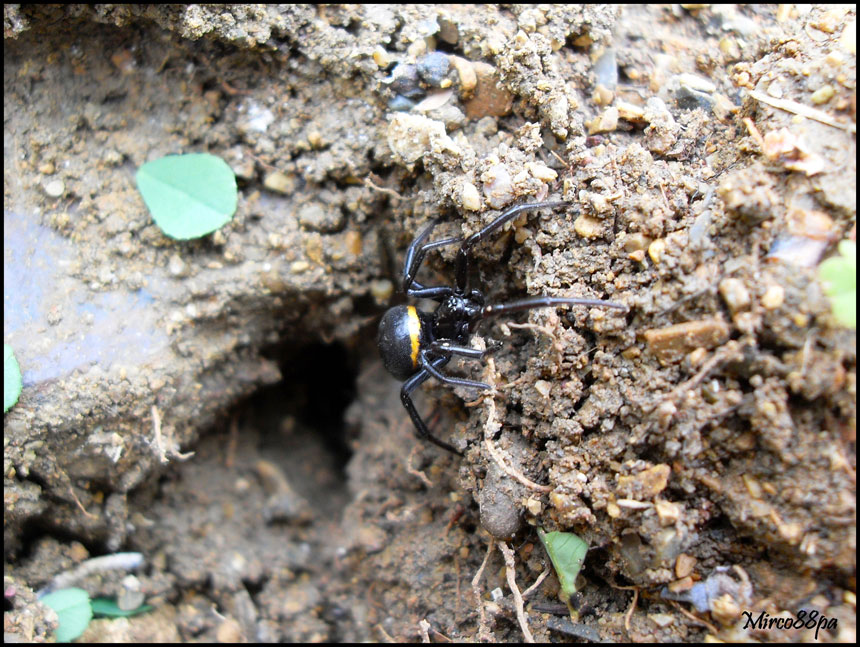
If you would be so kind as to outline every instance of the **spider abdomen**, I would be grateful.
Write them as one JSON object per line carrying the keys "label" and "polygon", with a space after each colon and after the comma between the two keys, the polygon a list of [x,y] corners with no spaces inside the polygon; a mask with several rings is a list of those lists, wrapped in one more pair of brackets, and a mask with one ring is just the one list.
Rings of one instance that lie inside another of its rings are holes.
{"label": "spider abdomen", "polygon": [[413,375],[420,367],[419,352],[427,343],[427,329],[422,317],[423,313],[413,306],[399,305],[391,308],[383,315],[379,325],[377,341],[384,367],[395,377],[404,380]]}

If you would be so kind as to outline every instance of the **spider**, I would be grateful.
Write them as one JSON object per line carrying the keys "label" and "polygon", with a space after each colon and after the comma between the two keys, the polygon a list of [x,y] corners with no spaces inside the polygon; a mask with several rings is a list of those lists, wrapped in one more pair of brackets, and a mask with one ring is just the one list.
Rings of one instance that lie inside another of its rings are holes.
{"label": "spider", "polygon": [[[509,303],[485,305],[484,296],[478,289],[469,289],[469,265],[472,248],[522,213],[543,208],[554,208],[569,205],[562,200],[517,205],[508,209],[483,228],[466,238],[451,237],[425,243],[438,220],[433,220],[412,242],[406,251],[402,279],[402,289],[409,297],[430,299],[439,303],[433,312],[424,312],[411,305],[398,305],[387,310],[380,321],[377,340],[384,367],[395,377],[403,381],[400,396],[419,437],[455,454],[463,455],[460,451],[431,434],[412,401],[411,393],[432,376],[443,384],[486,390],[491,388],[490,384],[449,376],[440,371],[455,355],[470,359],[483,359],[490,351],[469,347],[469,340],[481,321],[491,316],[539,308],[566,305],[581,305],[613,308],[626,311],[627,306],[606,300],[544,296],[521,299]],[[458,243],[460,247],[455,260],[455,286],[426,287],[415,279],[426,253],[437,248]]]}

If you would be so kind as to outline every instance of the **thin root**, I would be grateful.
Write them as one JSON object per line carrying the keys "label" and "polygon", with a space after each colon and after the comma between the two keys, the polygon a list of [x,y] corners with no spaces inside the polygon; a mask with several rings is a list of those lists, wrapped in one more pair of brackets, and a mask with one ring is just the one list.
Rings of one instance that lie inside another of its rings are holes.
{"label": "thin root", "polygon": [[420,479],[428,488],[432,488],[434,484],[425,474],[425,473],[413,467],[413,459],[419,447],[418,445],[414,445],[412,450],[407,460],[406,469],[408,473]]}
{"label": "thin root", "polygon": [[376,191],[383,193],[392,197],[398,200],[402,200],[404,198],[400,194],[392,189],[376,185],[369,177],[365,177],[363,181],[364,185]]}
{"label": "thin root", "polygon": [[547,567],[533,584],[522,593],[522,597],[525,598],[537,590],[540,585],[546,578],[550,573],[550,569]]}
{"label": "thin root", "polygon": [[479,616],[479,622],[477,635],[478,641],[486,642],[492,639],[492,636],[487,625],[486,617],[483,600],[479,585],[482,575],[495,546],[495,539],[491,537],[487,549],[487,551],[480,567],[473,578],[471,584],[477,603]]}
{"label": "thin root", "polygon": [[512,592],[518,620],[526,642],[531,644],[535,642],[528,626],[527,616],[525,615],[523,599],[517,586],[515,578],[515,566],[513,550],[504,542],[500,542],[499,546],[504,558],[506,565],[506,573],[508,585]]}
{"label": "thin root", "polygon": [[[500,451],[495,447],[491,437],[501,428],[501,424],[497,419],[497,413],[495,403],[492,398],[484,399],[487,411],[487,419],[484,425],[484,440],[488,451],[492,458],[505,473],[530,489],[543,493],[552,491],[551,487],[533,482],[519,471],[506,463]],[[487,369],[485,377],[495,391],[495,366],[491,357],[487,362]]]}
{"label": "thin root", "polygon": [[670,600],[673,606],[684,615],[696,623],[706,627],[715,637],[719,630],[714,625],[706,621],[685,609],[678,603]]}

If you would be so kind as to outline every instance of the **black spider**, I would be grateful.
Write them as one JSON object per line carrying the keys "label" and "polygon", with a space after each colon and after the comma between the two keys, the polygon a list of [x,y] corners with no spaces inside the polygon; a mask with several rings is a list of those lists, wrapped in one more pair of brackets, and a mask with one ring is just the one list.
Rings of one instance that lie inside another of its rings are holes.
{"label": "black spider", "polygon": [[[466,238],[452,237],[425,243],[437,221],[432,222],[411,243],[406,253],[403,274],[403,290],[410,297],[431,299],[440,303],[432,313],[420,311],[414,306],[399,305],[388,309],[380,322],[377,341],[384,365],[392,375],[404,381],[401,390],[401,401],[411,417],[418,436],[456,454],[463,455],[447,443],[433,436],[418,413],[410,396],[411,392],[432,376],[447,385],[471,387],[483,390],[492,388],[485,383],[448,376],[440,371],[455,355],[472,359],[482,359],[489,351],[469,347],[469,338],[481,321],[490,316],[538,308],[565,305],[581,305],[627,309],[624,305],[604,300],[542,296],[518,300],[510,303],[485,305],[482,292],[468,288],[469,256],[472,247],[525,211],[566,206],[567,202],[558,201],[525,204],[512,207],[477,232]],[[461,242],[455,265],[455,286],[426,287],[414,280],[426,253],[432,249]]]}

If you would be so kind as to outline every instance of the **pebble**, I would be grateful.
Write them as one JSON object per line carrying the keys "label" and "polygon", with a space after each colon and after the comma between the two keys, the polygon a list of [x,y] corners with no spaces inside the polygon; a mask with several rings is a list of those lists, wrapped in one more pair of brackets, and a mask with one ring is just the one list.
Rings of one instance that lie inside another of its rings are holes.
{"label": "pebble", "polygon": [[817,265],[829,245],[828,241],[815,239],[805,236],[800,236],[782,233],[773,242],[766,257],[767,260],[780,260],[801,267],[813,267]]}
{"label": "pebble", "polygon": [[265,176],[263,182],[264,187],[271,191],[287,195],[293,193],[296,187],[296,180],[294,176],[286,174],[280,171],[273,171]]}
{"label": "pebble", "polygon": [[307,138],[308,142],[313,149],[319,149],[324,145],[324,141],[322,135],[319,131],[314,130],[308,133]]}
{"label": "pebble", "polygon": [[513,102],[513,97],[505,88],[498,85],[499,78],[495,68],[487,63],[479,62],[473,62],[472,67],[476,75],[476,85],[473,98],[465,103],[467,117],[474,119],[479,119],[486,116],[504,116],[510,112]]}
{"label": "pebble", "polygon": [[138,578],[134,574],[129,574],[122,579],[121,584],[121,588],[117,596],[117,605],[120,610],[125,611],[130,611],[136,609],[142,605],[145,599],[145,595],[141,590],[141,584]]}
{"label": "pebble", "polygon": [[387,279],[375,279],[370,282],[370,294],[378,304],[382,304],[387,303],[393,293],[394,289],[393,283]]}
{"label": "pebble", "polygon": [[389,147],[396,158],[402,163],[411,164],[419,160],[428,152],[448,152],[456,156],[460,156],[460,149],[456,144],[447,134],[443,123],[421,115],[402,113],[397,113],[390,118],[387,133],[387,140]]}
{"label": "pebble", "polygon": [[491,167],[481,175],[481,179],[484,184],[483,191],[488,205],[494,209],[499,209],[508,204],[515,198],[514,193],[511,176],[504,164],[498,164]]}
{"label": "pebble", "polygon": [[310,266],[307,261],[296,261],[291,264],[291,272],[295,274],[302,273],[308,270]]}
{"label": "pebble", "polygon": [[665,464],[658,464],[631,475],[619,475],[617,479],[617,489],[638,500],[643,500],[652,498],[661,492],[667,487],[669,478],[671,474],[671,468]]}
{"label": "pebble", "polygon": [[764,294],[761,298],[761,303],[763,307],[769,310],[772,310],[777,308],[783,304],[785,297],[785,290],[781,285],[775,284],[770,284],[767,288]]}
{"label": "pebble", "polygon": [[599,106],[604,106],[612,103],[615,96],[614,92],[601,84],[597,84],[592,97],[592,101]]}
{"label": "pebble", "polygon": [[223,644],[235,644],[243,641],[244,637],[241,627],[235,619],[231,618],[224,618],[217,627],[215,637],[217,642]]}
{"label": "pebble", "polygon": [[616,131],[620,114],[617,107],[612,106],[608,108],[599,116],[587,123],[588,134],[592,135],[597,133],[610,132]]}
{"label": "pebble", "polygon": [[741,280],[734,278],[726,278],[719,283],[719,291],[730,310],[733,314],[741,310],[745,310],[750,306],[751,300],[749,292]]}
{"label": "pebble", "polygon": [[410,110],[415,106],[415,102],[401,95],[396,95],[389,101],[388,106],[389,110],[399,112],[406,112]]}
{"label": "pebble", "polygon": [[47,196],[54,198],[60,198],[65,192],[65,186],[63,180],[55,179],[44,184],[43,189]]}
{"label": "pebble", "polygon": [[607,48],[604,52],[595,62],[593,66],[594,75],[595,73],[596,84],[601,85],[611,91],[615,90],[618,83],[618,70],[616,58],[616,54],[614,48]]}
{"label": "pebble", "polygon": [[819,105],[828,102],[835,94],[835,89],[830,85],[824,85],[813,93],[810,98],[813,104]]}
{"label": "pebble", "polygon": [[372,53],[372,57],[377,66],[383,69],[387,68],[391,64],[391,60],[390,56],[386,50],[380,46],[377,46]]}
{"label": "pebble", "polygon": [[463,208],[470,211],[479,211],[481,207],[481,200],[480,195],[475,185],[470,182],[464,182],[461,188],[461,199]]}
{"label": "pebble", "polygon": [[681,129],[663,101],[657,97],[652,97],[647,101],[644,112],[644,118],[649,124],[645,131],[645,142],[647,149],[653,153],[663,154],[669,151],[676,141]]}
{"label": "pebble", "polygon": [[648,253],[653,263],[658,264],[660,261],[667,246],[666,241],[662,239],[657,239],[650,243],[648,249]]}
{"label": "pebble", "polygon": [[421,86],[417,65],[400,63],[393,70],[391,76],[384,80],[396,94],[412,99],[423,97],[424,90]]}
{"label": "pebble", "polygon": [[674,525],[680,517],[681,512],[679,504],[663,500],[657,500],[655,503],[655,509],[659,518],[661,525],[667,526]]}
{"label": "pebble", "polygon": [[727,342],[729,335],[729,327],[725,322],[714,319],[692,321],[661,328],[646,330],[643,334],[650,351],[662,362],[672,362],[680,360],[688,353],[700,347],[713,348]]}
{"label": "pebble", "polygon": [[449,59],[450,64],[454,67],[458,75],[460,83],[460,95],[461,99],[468,99],[472,97],[475,88],[477,84],[477,75],[471,62],[461,57],[452,55]]}
{"label": "pebble", "polygon": [[439,30],[438,35],[441,40],[452,45],[456,45],[459,39],[459,29],[456,23],[446,17],[440,16],[438,19]]}
{"label": "pebble", "polygon": [[603,233],[604,228],[602,221],[599,220],[588,215],[580,215],[574,222],[574,231],[580,236],[588,239],[600,237]]}
{"label": "pebble", "polygon": [[419,59],[416,65],[417,73],[423,81],[432,87],[440,88],[445,86],[442,83],[448,79],[446,77],[450,68],[450,63],[447,55],[440,52],[431,52]]}
{"label": "pebble", "polygon": [[665,628],[672,625],[676,621],[676,617],[670,614],[654,613],[648,615],[649,619],[656,625],[660,628]]}
{"label": "pebble", "polygon": [[701,77],[688,73],[685,73],[678,75],[677,80],[681,87],[685,87],[691,90],[707,93],[713,93],[717,90],[717,86],[710,81]]}
{"label": "pebble", "polygon": [[418,111],[424,112],[438,109],[445,105],[450,100],[453,95],[453,88],[449,88],[447,89],[437,90],[429,92],[423,100],[414,105],[414,109]]}
{"label": "pebble", "polygon": [[556,171],[543,164],[534,162],[530,162],[525,165],[531,175],[542,182],[551,182],[557,179],[558,175]]}
{"label": "pebble", "polygon": [[331,233],[339,231],[343,228],[345,221],[345,217],[341,209],[336,206],[323,205],[316,202],[302,205],[299,210],[297,216],[300,223],[307,228],[316,231],[324,233]]}
{"label": "pebble", "polygon": [[652,240],[640,232],[634,232],[636,233],[628,234],[623,240],[624,250],[630,253],[638,251],[646,251]]}
{"label": "pebble", "polygon": [[168,264],[168,271],[170,275],[176,278],[180,278],[188,276],[190,272],[189,265],[177,254],[173,254],[170,258]]}
{"label": "pebble", "polygon": [[700,107],[707,111],[712,111],[715,101],[715,97],[710,94],[692,89],[682,85],[676,89],[676,95],[677,105],[684,109],[693,109]]}
{"label": "pebble", "polygon": [[620,119],[633,123],[642,124],[646,123],[644,116],[644,109],[640,106],[624,101],[619,101],[616,105]]}

